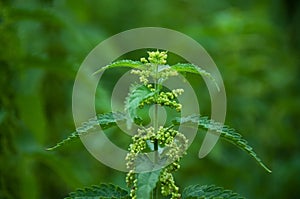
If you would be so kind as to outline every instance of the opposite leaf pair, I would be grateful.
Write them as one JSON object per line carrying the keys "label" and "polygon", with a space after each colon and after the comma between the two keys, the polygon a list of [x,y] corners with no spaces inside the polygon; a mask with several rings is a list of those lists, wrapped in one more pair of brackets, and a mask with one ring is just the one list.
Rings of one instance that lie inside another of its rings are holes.
{"label": "opposite leaf pair", "polygon": [[[187,141],[184,135],[175,128],[178,126],[192,124],[200,129],[210,130],[218,135],[225,140],[230,142],[251,155],[266,171],[271,172],[261,161],[253,150],[242,137],[233,129],[204,117],[197,115],[192,115],[184,117],[174,118],[171,125],[167,126],[158,126],[157,115],[157,106],[169,107],[180,113],[182,106],[176,98],[184,92],[181,88],[168,91],[163,90],[163,82],[179,73],[188,73],[199,74],[209,78],[214,82],[218,90],[220,90],[214,78],[207,72],[192,64],[176,64],[171,66],[166,65],[167,53],[156,51],[154,52],[148,52],[149,58],[141,58],[141,61],[121,60],[104,67],[96,72],[101,72],[107,69],[122,67],[131,67],[133,74],[139,75],[139,79],[142,84],[134,84],[131,88],[125,101],[125,108],[124,113],[119,112],[102,114],[86,122],[70,136],[49,150],[55,149],[85,134],[96,125],[100,125],[102,130],[117,125],[117,123],[122,121],[127,123],[129,129],[133,123],[138,126],[138,130],[132,140],[127,157],[127,166],[129,170],[126,181],[131,190],[130,193],[113,185],[103,185],[75,192],[70,194],[70,198],[107,198],[157,198],[165,197],[173,199],[180,198],[242,198],[230,191],[213,186],[193,186],[186,188],[181,194],[175,183],[172,173],[180,168],[179,163],[180,159],[187,149]],[[155,110],[153,126],[146,128],[143,124],[143,119],[136,110],[144,108],[145,105],[155,105]],[[154,160],[149,161],[153,167],[149,169],[149,172],[139,172],[139,167],[146,165],[141,160],[147,160],[150,158],[145,153],[146,149],[154,152]],[[164,165],[167,161],[168,165],[163,168],[156,168],[156,166]],[[160,193],[157,191],[160,187]]]}

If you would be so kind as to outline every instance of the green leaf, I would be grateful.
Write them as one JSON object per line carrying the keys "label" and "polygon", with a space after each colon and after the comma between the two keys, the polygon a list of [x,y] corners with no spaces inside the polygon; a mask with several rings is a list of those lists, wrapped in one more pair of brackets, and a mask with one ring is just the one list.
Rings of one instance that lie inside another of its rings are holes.
{"label": "green leaf", "polygon": [[87,133],[88,133],[96,127],[96,125],[100,125],[102,129],[106,129],[110,127],[114,126],[118,123],[117,122],[125,121],[126,119],[126,115],[123,113],[118,112],[114,113],[110,112],[111,113],[101,114],[96,117],[98,118],[93,118],[89,119],[89,121],[83,123],[81,127],[77,128],[75,132],[73,132],[70,136],[58,143],[54,146],[46,149],[50,151],[59,148],[64,145],[70,142],[72,142],[76,140],[81,136]]}
{"label": "green leaf", "polygon": [[211,80],[212,80],[215,85],[216,86],[218,91],[220,91],[220,89],[216,81],[212,76],[212,75],[199,67],[193,64],[187,63],[178,63],[169,67],[176,70],[177,72],[182,73],[188,73],[199,74],[203,76],[207,77]]}
{"label": "green leaf", "polygon": [[162,170],[158,170],[154,171],[145,173],[139,173],[137,179],[137,187],[136,194],[137,198],[149,199],[151,191],[155,188],[157,181],[158,183],[160,172]]}
{"label": "green leaf", "polygon": [[138,118],[137,115],[137,109],[140,104],[140,102],[156,94],[159,91],[151,91],[147,86],[143,85],[133,85],[131,88],[129,93],[125,101],[125,110],[128,114],[130,117],[132,121]]}
{"label": "green leaf", "polygon": [[119,60],[121,61],[117,61],[105,66],[101,68],[92,74],[94,75],[104,71],[104,70],[112,68],[128,67],[131,68],[138,68],[142,66],[143,64],[143,63],[139,61],[125,60]]}
{"label": "green leaf", "polygon": [[69,193],[69,197],[64,198],[67,199],[112,199],[110,198],[119,199],[129,199],[129,196],[128,191],[117,186],[112,184],[102,184],[99,186],[94,185],[94,186],[82,189],[79,189],[74,192]]}
{"label": "green leaf", "polygon": [[102,129],[106,129],[111,127],[117,125],[117,122],[121,122],[127,120],[126,114],[121,112],[108,112],[110,113],[102,114],[98,115],[97,118],[98,122]]}
{"label": "green leaf", "polygon": [[254,151],[252,147],[248,145],[248,142],[244,139],[242,137],[239,133],[236,132],[236,130],[227,126],[209,119],[207,118],[209,117],[200,117],[197,115],[191,115],[193,116],[189,116],[181,118],[175,118],[177,119],[173,121],[173,124],[178,125],[187,123],[191,122],[193,123],[197,123],[199,128],[208,129],[206,130],[211,130],[221,135],[220,136],[220,137],[229,142],[235,145],[241,149],[245,151],[257,161],[267,172],[271,173],[271,170],[265,165],[264,164]]}
{"label": "green leaf", "polygon": [[227,199],[243,199],[245,198],[236,193],[230,190],[226,190],[220,187],[218,187],[214,185],[202,185],[204,186],[196,185],[191,185],[184,189],[183,193],[182,194],[182,199]]}

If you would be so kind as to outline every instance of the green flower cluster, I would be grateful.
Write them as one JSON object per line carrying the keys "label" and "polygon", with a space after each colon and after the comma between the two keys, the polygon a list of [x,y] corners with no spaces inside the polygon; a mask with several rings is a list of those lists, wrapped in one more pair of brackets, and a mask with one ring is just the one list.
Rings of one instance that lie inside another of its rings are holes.
{"label": "green flower cluster", "polygon": [[[168,156],[170,161],[174,162],[175,161],[179,161],[182,156],[185,155],[188,143],[188,141],[185,136],[181,133],[177,133],[175,138],[174,141],[170,142],[167,146],[169,147],[164,151],[166,151],[166,155]],[[177,165],[172,165],[175,166],[177,167]]]}
{"label": "green flower cluster", "polygon": [[180,168],[179,161],[184,154],[187,148],[188,141],[184,135],[175,130],[171,128],[166,128],[161,125],[156,133],[153,127],[143,129],[139,129],[136,135],[131,138],[133,142],[129,147],[129,152],[126,157],[127,163],[127,167],[129,171],[126,178],[126,182],[129,187],[131,187],[131,191],[130,195],[132,198],[136,198],[136,194],[137,180],[135,170],[135,161],[140,153],[141,154],[147,147],[147,143],[151,143],[158,142],[159,146],[163,147],[163,151],[159,155],[159,160],[157,161],[168,159],[168,162],[172,162],[162,170],[159,178],[161,185],[161,192],[163,196],[171,195],[172,199],[180,198],[179,189],[175,184],[173,177],[171,173],[175,171]]}
{"label": "green flower cluster", "polygon": [[137,180],[136,175],[138,174],[134,173],[134,170],[130,170],[127,174],[126,178],[126,182],[128,187],[131,187],[130,196],[132,199],[136,199],[137,198],[136,194],[137,184]]}
{"label": "green flower cluster", "polygon": [[173,176],[168,170],[169,169],[164,169],[161,174],[159,179],[161,183],[161,192],[163,196],[166,196],[171,195],[171,199],[179,199],[181,195],[179,192],[179,188],[175,185],[175,182]]}
{"label": "green flower cluster", "polygon": [[145,85],[147,85],[149,81],[149,78],[151,74],[151,72],[148,68],[148,70],[144,70],[140,69],[138,70],[131,70],[131,73],[134,74],[138,75],[139,77],[140,82],[144,84]]}
{"label": "green flower cluster", "polygon": [[134,74],[138,75],[139,77],[140,82],[146,85],[150,82],[149,78],[151,77],[153,81],[158,80],[163,81],[172,76],[177,76],[178,74],[179,73],[168,66],[164,64],[168,63],[167,62],[167,52],[163,51],[161,52],[157,50],[158,51],[152,52],[148,52],[148,58],[141,58],[141,62],[143,63],[145,67],[137,69],[138,70],[131,70],[131,73]]}
{"label": "green flower cluster", "polygon": [[142,63],[149,63],[163,65],[167,63],[167,52],[165,51],[160,52],[160,51],[156,50],[158,51],[150,51],[146,52],[148,53],[148,61],[146,58],[142,58],[140,59]]}
{"label": "green flower cluster", "polygon": [[148,97],[148,98],[140,102],[139,108],[143,108],[145,104],[149,105],[150,104],[158,104],[163,106],[167,106],[171,108],[174,108],[176,111],[180,112],[182,108],[182,105],[175,100],[178,96],[182,94],[185,91],[182,89],[175,89],[170,92],[161,92],[157,95]]}
{"label": "green flower cluster", "polygon": [[184,154],[186,154],[187,144],[188,146],[188,141],[184,135],[180,133],[176,134],[176,138],[169,146],[168,151],[166,154],[170,159],[168,160],[172,161],[172,163],[162,170],[161,175],[160,173],[161,191],[162,195],[165,196],[171,195],[171,199],[179,199],[181,195],[179,192],[179,188],[176,185],[173,177],[172,172],[177,171],[180,167],[179,161]]}

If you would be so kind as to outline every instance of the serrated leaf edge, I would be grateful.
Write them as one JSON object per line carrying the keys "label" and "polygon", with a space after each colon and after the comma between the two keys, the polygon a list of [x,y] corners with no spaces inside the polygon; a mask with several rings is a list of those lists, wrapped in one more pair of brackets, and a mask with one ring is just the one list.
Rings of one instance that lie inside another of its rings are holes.
{"label": "serrated leaf edge", "polygon": [[182,117],[184,118],[178,118],[175,120],[173,120],[173,123],[177,125],[186,123],[190,122],[197,123],[199,128],[203,128],[207,130],[211,130],[219,134],[221,138],[233,144],[239,148],[245,151],[259,163],[259,165],[263,167],[266,171],[270,173],[272,172],[261,160],[254,151],[252,147],[248,145],[248,142],[234,129],[226,125],[224,125],[218,122],[216,122],[210,119],[208,119],[208,117],[196,115],[191,115],[193,116]]}

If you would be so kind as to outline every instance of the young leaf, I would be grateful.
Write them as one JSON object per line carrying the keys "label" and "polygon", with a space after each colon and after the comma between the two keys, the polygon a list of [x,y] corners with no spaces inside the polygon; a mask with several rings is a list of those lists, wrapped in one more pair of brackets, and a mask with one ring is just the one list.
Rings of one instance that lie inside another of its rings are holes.
{"label": "young leaf", "polygon": [[129,93],[125,101],[125,110],[129,115],[132,120],[132,121],[137,118],[137,109],[140,104],[140,102],[147,98],[152,96],[156,94],[159,91],[151,91],[147,86],[143,85],[133,85],[131,88]]}
{"label": "young leaf", "polygon": [[54,150],[70,142],[77,140],[80,136],[85,134],[94,129],[96,125],[100,125],[102,129],[106,129],[110,127],[115,126],[117,122],[125,121],[126,119],[126,115],[123,113],[118,112],[114,113],[110,112],[111,113],[101,114],[96,117],[98,118],[93,118],[89,119],[89,121],[83,123],[81,127],[77,128],[75,132],[73,132],[70,136],[58,143],[54,146],[46,149],[50,151],[53,150]]}
{"label": "young leaf", "polygon": [[184,189],[184,190],[182,194],[182,199],[216,199],[214,198],[222,199],[243,199],[245,198],[239,195],[240,194],[235,193],[230,190],[224,190],[223,188],[215,186],[216,185],[202,185],[204,186],[196,185],[191,185]]}
{"label": "young leaf", "polygon": [[158,170],[154,171],[145,173],[139,173],[137,179],[137,187],[136,194],[137,198],[149,199],[150,197],[150,192],[155,188],[157,181],[158,183],[160,172],[162,170]]}
{"label": "young leaf", "polygon": [[247,141],[241,137],[243,136],[236,132],[236,130],[220,123],[211,120],[206,117],[200,117],[197,115],[191,115],[193,116],[189,116],[182,118],[175,118],[177,119],[173,121],[173,124],[178,125],[187,123],[191,122],[193,123],[197,123],[199,128],[202,128],[207,130],[211,130],[221,135],[220,136],[220,137],[229,142],[235,145],[241,149],[245,151],[257,161],[267,172],[271,173],[271,170],[265,165],[264,164],[254,151],[252,147],[248,145]]}
{"label": "young leaf", "polygon": [[94,185],[94,186],[82,189],[79,189],[74,192],[72,192],[68,195],[70,196],[65,198],[66,199],[100,199],[98,198],[105,199],[109,199],[113,198],[118,199],[128,199],[130,198],[128,192],[128,191],[117,186],[112,184],[102,184],[99,186]]}
{"label": "young leaf", "polygon": [[178,63],[169,67],[176,70],[177,72],[182,73],[188,73],[199,74],[209,78],[214,83],[217,88],[218,91],[220,91],[220,89],[216,81],[212,76],[212,75],[199,67],[193,64],[187,63]]}
{"label": "young leaf", "polygon": [[112,68],[128,67],[131,68],[138,68],[142,66],[143,64],[143,63],[139,61],[125,60],[119,60],[121,61],[117,61],[105,66],[101,68],[92,74],[94,75],[104,71],[104,70]]}

